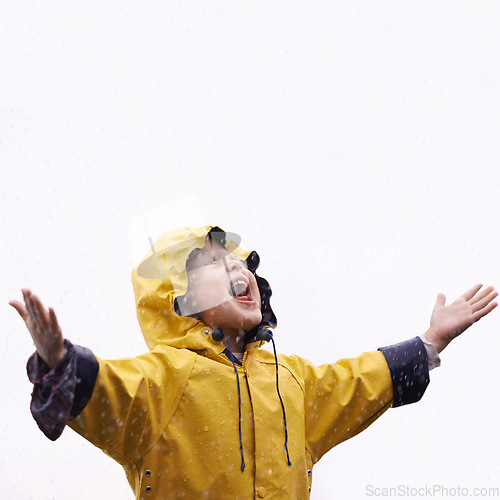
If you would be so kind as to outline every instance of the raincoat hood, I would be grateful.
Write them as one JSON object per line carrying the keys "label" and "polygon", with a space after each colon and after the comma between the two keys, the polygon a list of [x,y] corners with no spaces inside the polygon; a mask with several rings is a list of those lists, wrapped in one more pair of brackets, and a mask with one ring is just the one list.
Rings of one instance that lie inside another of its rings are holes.
{"label": "raincoat hood", "polygon": [[194,317],[182,314],[179,302],[187,291],[188,283],[186,263],[192,252],[205,246],[208,235],[239,259],[243,261],[256,278],[261,297],[262,322],[249,333],[247,340],[250,344],[255,341],[255,333],[262,327],[275,328],[277,321],[270,305],[271,289],[267,281],[255,273],[261,260],[255,251],[245,251],[239,245],[239,238],[236,234],[226,232],[216,226],[206,226],[199,228],[184,228],[173,230],[162,235],[157,239],[152,248],[141,262],[132,272],[132,280],[136,304],[137,316],[144,338],[150,350],[159,345],[166,345],[179,348],[187,348],[198,352],[213,350],[218,353],[225,348],[212,338],[210,329],[200,320]]}

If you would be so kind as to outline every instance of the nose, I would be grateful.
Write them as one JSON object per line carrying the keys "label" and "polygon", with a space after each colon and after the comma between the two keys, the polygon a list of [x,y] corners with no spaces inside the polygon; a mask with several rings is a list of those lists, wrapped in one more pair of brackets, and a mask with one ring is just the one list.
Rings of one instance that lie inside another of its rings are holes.
{"label": "nose", "polygon": [[230,267],[231,271],[240,270],[243,268],[243,263],[239,260],[232,260],[229,267]]}

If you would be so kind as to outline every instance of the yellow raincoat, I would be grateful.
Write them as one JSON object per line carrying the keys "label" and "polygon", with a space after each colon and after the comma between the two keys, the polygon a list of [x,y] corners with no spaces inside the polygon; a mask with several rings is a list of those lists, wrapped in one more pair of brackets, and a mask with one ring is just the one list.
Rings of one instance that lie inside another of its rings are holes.
{"label": "yellow raincoat", "polygon": [[[365,353],[354,359],[345,359],[318,367],[299,357],[278,355],[279,387],[285,406],[291,466],[287,462],[283,413],[276,389],[275,359],[273,354],[261,348],[262,340],[247,345],[242,366],[237,366],[241,390],[241,434],[246,467],[242,472],[240,456],[238,393],[233,365],[223,352],[227,346],[212,339],[212,330],[196,319],[175,313],[174,301],[187,287],[185,262],[193,248],[203,248],[210,226],[198,229],[185,229],[167,233],[156,242],[156,248],[165,249],[175,247],[175,251],[162,251],[157,254],[164,260],[166,277],[156,279],[144,278],[134,269],[132,276],[139,322],[150,352],[141,356],[110,361],[99,359],[99,371],[92,396],[83,411],[69,423],[71,427],[122,465],[137,499],[187,498],[192,499],[304,499],[309,497],[313,465],[332,447],[362,431],[391,406],[393,395],[391,375],[383,353],[379,351]],[[239,247],[233,252],[242,260],[250,255]]]}

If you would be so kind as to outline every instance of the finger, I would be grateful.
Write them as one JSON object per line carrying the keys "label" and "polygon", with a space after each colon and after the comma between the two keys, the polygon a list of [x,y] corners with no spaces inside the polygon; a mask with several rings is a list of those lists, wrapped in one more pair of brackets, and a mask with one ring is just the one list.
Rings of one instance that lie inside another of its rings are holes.
{"label": "finger", "polygon": [[28,312],[30,316],[30,320],[31,326],[28,324],[28,328],[35,342],[39,341],[45,334],[48,327],[39,313],[36,309],[36,304],[34,300],[34,295],[29,289],[25,295],[25,301]]}
{"label": "finger", "polygon": [[498,304],[497,302],[492,302],[485,308],[473,314],[473,321],[475,322],[480,320],[480,319],[488,314],[499,305]]}
{"label": "finger", "polygon": [[25,300],[26,308],[29,314],[29,320],[30,318],[32,324],[36,329],[40,330],[43,326],[41,321],[36,310],[35,309],[35,305],[32,299],[32,294],[26,294],[25,296]]}
{"label": "finger", "polygon": [[489,286],[483,290],[478,294],[471,298],[470,302],[472,305],[478,302],[492,292],[493,292],[494,288],[493,286]]}
{"label": "finger", "polygon": [[43,305],[40,299],[35,295],[33,295],[33,300],[35,305],[35,309],[44,323],[47,328],[49,325],[49,316],[47,311]]}
{"label": "finger", "polygon": [[61,330],[57,320],[57,318],[53,309],[51,308],[49,308],[49,320],[51,328],[54,332],[60,332]]}
{"label": "finger", "polygon": [[23,296],[26,307],[26,308],[28,315],[28,319],[30,319],[31,320],[33,324],[37,324],[37,319],[35,311],[33,309],[33,305],[31,300],[30,295],[31,292],[27,291],[25,292],[23,289]]}
{"label": "finger", "polygon": [[32,294],[30,297],[32,302],[35,313],[39,321],[44,328],[49,328],[49,318],[47,312],[41,302],[37,295]]}
{"label": "finger", "polygon": [[9,305],[10,305],[15,309],[25,322],[27,321],[28,317],[28,313],[25,307],[21,302],[16,300],[11,300],[13,301],[9,301]]}
{"label": "finger", "polygon": [[434,308],[442,307],[444,306],[446,301],[446,297],[443,293],[439,293],[437,296],[436,302]]}
{"label": "finger", "polygon": [[469,300],[481,289],[483,285],[481,284],[477,284],[461,296],[463,298],[468,301]]}
{"label": "finger", "polygon": [[482,309],[488,305],[492,300],[498,296],[498,292],[494,291],[496,292],[491,293],[473,305],[473,313],[480,311]]}

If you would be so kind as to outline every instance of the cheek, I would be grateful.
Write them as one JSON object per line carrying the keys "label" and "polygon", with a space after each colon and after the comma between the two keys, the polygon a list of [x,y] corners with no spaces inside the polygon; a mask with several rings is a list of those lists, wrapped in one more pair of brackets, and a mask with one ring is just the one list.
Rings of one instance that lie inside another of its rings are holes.
{"label": "cheek", "polygon": [[190,288],[192,292],[192,297],[202,309],[206,309],[215,307],[228,301],[230,297],[227,292],[228,284],[224,276],[214,276],[194,275],[190,281]]}
{"label": "cheek", "polygon": [[230,322],[233,317],[234,311],[230,307],[228,303],[220,303],[216,305],[212,305],[200,313],[200,316],[203,321],[208,324],[213,324],[217,325],[222,326],[229,320]]}
{"label": "cheek", "polygon": [[253,297],[259,305],[260,307],[261,301],[261,297],[257,282],[256,283],[255,277],[252,284],[252,291]]}

